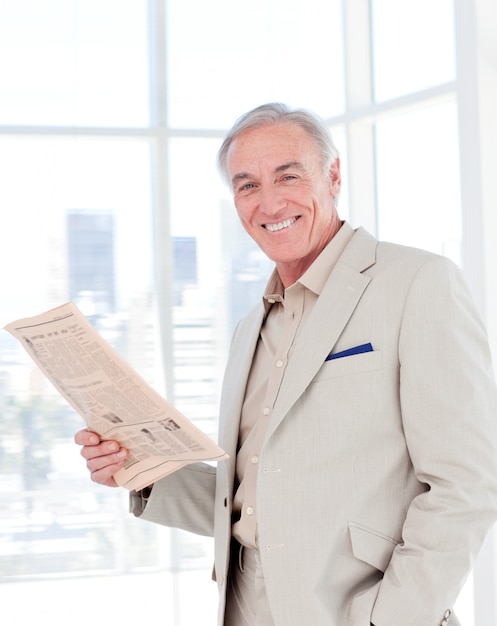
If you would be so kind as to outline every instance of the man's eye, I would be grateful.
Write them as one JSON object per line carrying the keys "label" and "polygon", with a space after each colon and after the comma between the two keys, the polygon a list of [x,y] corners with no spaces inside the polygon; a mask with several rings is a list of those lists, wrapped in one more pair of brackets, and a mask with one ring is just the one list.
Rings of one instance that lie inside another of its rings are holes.
{"label": "man's eye", "polygon": [[242,185],[240,189],[240,191],[249,191],[254,188],[254,184],[252,183],[247,183],[243,185]]}
{"label": "man's eye", "polygon": [[284,176],[282,180],[285,181],[292,181],[297,179],[297,176],[289,174],[288,174]]}

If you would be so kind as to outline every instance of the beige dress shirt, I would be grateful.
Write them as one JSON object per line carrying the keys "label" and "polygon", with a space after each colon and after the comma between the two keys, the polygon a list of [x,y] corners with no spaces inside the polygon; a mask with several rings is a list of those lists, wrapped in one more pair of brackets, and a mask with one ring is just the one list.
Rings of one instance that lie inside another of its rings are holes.
{"label": "beige dress shirt", "polygon": [[268,423],[295,343],[328,277],[354,232],[349,223],[344,223],[339,231],[315,261],[295,284],[284,289],[276,269],[272,274],[264,294],[265,318],[262,325],[247,385],[240,423],[238,449],[236,465],[236,477],[232,534],[243,545],[250,548],[258,548],[256,493],[256,487],[259,459]]}

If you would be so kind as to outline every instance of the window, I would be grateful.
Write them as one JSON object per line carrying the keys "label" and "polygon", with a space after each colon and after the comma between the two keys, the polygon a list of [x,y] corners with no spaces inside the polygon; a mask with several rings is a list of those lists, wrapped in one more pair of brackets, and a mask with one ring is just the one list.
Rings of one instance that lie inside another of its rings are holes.
{"label": "window", "polygon": [[382,239],[400,241],[408,245],[421,247],[452,258],[456,262],[461,263],[459,250],[462,234],[462,220],[459,185],[459,161],[457,131],[457,107],[453,99],[445,102],[420,107],[414,110],[378,120],[375,128],[376,136],[376,153],[378,213],[378,230]]}
{"label": "window", "polygon": [[[490,122],[497,106],[488,86],[495,82],[495,44],[484,27],[497,19],[489,2],[462,0],[400,4],[394,0],[286,0],[255,0],[248,6],[226,0],[25,0],[17,3],[0,0],[0,261],[1,325],[73,299],[100,331],[147,380],[215,439],[219,396],[231,332],[237,320],[259,298],[272,266],[245,234],[215,168],[215,155],[226,130],[240,114],[262,102],[279,100],[313,109],[327,120],[340,151],[344,184],[338,210],[353,226],[364,225],[382,237],[449,255],[465,269],[488,324],[493,348],[497,348],[495,284],[489,269],[496,260],[489,232],[496,232],[494,201],[495,128]],[[209,578],[213,557],[211,540],[137,521],[128,515],[126,493],[93,485],[71,439],[82,422],[36,370],[7,333],[0,333],[0,483],[4,497],[0,506],[0,590],[11,598],[23,623],[50,614],[50,626],[87,624],[93,614],[89,599],[99,605],[99,616],[127,623],[142,619],[144,594],[149,625],[216,624],[217,593]],[[459,602],[459,614],[466,626],[478,626],[493,613],[494,558],[486,558],[478,565]],[[190,601],[193,588],[199,602]]]}
{"label": "window", "polygon": [[376,102],[383,102],[432,87],[438,86],[454,80],[456,76],[456,61],[454,39],[455,35],[454,22],[454,8],[452,0],[440,0],[435,3],[425,0],[407,3],[400,3],[393,0],[372,0],[371,5],[372,35],[372,51],[374,67],[374,94]]}
{"label": "window", "polygon": [[253,0],[249,6],[242,7],[228,0],[204,3],[194,0],[167,3],[167,51],[168,103],[169,123],[172,128],[227,128],[242,113],[263,102],[282,101],[319,110],[326,117],[342,113],[344,106],[342,55],[341,1],[312,0],[304,6],[297,0]]}

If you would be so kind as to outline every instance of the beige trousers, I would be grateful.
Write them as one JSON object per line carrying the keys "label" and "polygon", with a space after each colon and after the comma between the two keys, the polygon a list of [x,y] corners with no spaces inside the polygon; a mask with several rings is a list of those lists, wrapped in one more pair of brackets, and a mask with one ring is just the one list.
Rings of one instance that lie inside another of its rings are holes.
{"label": "beige trousers", "polygon": [[224,626],[275,626],[271,613],[262,571],[260,555],[258,550],[249,549],[239,545],[234,542],[232,548],[231,564],[227,596]]}

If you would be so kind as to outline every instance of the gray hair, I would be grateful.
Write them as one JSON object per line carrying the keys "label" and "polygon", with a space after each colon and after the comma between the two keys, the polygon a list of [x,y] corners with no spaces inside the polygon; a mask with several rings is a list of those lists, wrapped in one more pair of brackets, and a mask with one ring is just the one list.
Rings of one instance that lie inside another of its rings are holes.
{"label": "gray hair", "polygon": [[241,133],[273,124],[282,123],[294,124],[301,127],[315,142],[320,154],[324,171],[328,172],[331,166],[339,155],[330,133],[323,120],[314,113],[305,109],[292,109],[284,103],[268,103],[257,107],[241,116],[235,123],[224,140],[218,152],[217,159],[218,168],[225,182],[230,185],[227,163],[227,154],[232,143]]}

